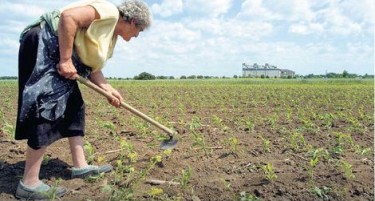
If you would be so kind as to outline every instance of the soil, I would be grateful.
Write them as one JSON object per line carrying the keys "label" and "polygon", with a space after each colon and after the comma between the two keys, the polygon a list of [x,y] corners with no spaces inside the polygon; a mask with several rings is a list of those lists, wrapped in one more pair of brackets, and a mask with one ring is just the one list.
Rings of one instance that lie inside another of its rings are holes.
{"label": "soil", "polygon": [[[213,105],[209,106],[183,102],[185,110],[180,112],[175,108],[178,103],[159,106],[153,111],[153,104],[145,105],[140,102],[132,88],[120,88],[128,102],[141,111],[154,116],[160,115],[159,120],[178,131],[179,143],[170,156],[164,157],[144,178],[178,182],[182,171],[191,166],[192,174],[186,189],[179,185],[151,185],[142,180],[131,186],[133,191],[132,198],[138,200],[241,200],[241,192],[249,196],[263,200],[374,200],[374,157],[373,152],[374,130],[373,119],[360,122],[367,129],[358,135],[353,131],[351,136],[355,143],[372,150],[366,155],[361,155],[348,148],[340,155],[331,155],[330,159],[321,158],[315,169],[313,181],[309,175],[310,154],[305,149],[293,150],[289,145],[288,131],[301,127],[301,123],[296,116],[291,122],[283,118],[278,118],[276,127],[272,128],[271,124],[265,117],[274,115],[274,108],[281,107],[274,103],[253,105],[248,102],[249,98],[232,100],[226,96],[214,97],[226,99],[220,107]],[[160,154],[159,143],[151,133],[159,131],[154,127],[149,127],[146,134],[142,134],[142,130],[136,127],[134,121],[141,122],[143,121],[123,109],[118,109],[108,106],[105,100],[84,87],[81,87],[86,103],[86,117],[87,131],[85,139],[93,145],[96,155],[94,164],[111,163],[116,169],[121,147],[115,136],[125,139],[134,144],[135,150],[138,154],[138,161],[132,165],[139,171],[147,169],[150,159],[156,154]],[[93,181],[82,179],[70,179],[70,169],[72,164],[67,140],[63,139],[56,142],[49,147],[46,154],[49,158],[41,169],[40,178],[49,184],[67,187],[70,192],[60,200],[110,200],[110,195],[102,190],[107,184],[111,184],[116,176],[115,171]],[[14,194],[19,180],[23,174],[26,145],[26,141],[14,141],[4,130],[0,130],[0,200],[15,200]],[[335,138],[332,133],[346,132],[348,122],[338,119],[330,128],[326,128],[322,122],[315,124],[320,128],[318,132],[304,131],[305,141],[316,148],[322,147],[327,149],[333,147]],[[191,121],[194,117],[199,117],[201,122],[198,132],[203,134],[209,151],[206,155],[199,146],[192,146]],[[356,178],[347,179],[338,164],[339,160],[344,160],[352,165],[352,172]],[[259,114],[264,118],[255,122],[255,129],[247,128],[240,118],[252,117],[250,114]],[[14,120],[16,103],[10,103],[10,107],[3,107],[3,112],[8,121]],[[277,179],[267,180],[261,167],[267,164],[271,164]],[[225,140],[229,136],[235,136],[239,142],[237,151],[233,151]],[[164,190],[161,195],[151,196],[149,192],[153,186]],[[215,124],[212,120],[213,114],[220,118],[226,127]],[[260,136],[270,141],[270,153],[264,149],[264,142]],[[6,94],[15,94],[16,86],[4,88]],[[103,122],[111,122],[115,127],[114,131],[103,126]],[[372,115],[374,111],[372,107],[365,107],[365,112]],[[237,102],[236,108],[226,103]],[[334,112],[336,108],[332,108],[325,113]],[[157,97],[163,102],[169,99]],[[127,186],[116,185],[120,189]],[[152,92],[148,97],[154,97]],[[194,88],[196,94],[198,89]]]}

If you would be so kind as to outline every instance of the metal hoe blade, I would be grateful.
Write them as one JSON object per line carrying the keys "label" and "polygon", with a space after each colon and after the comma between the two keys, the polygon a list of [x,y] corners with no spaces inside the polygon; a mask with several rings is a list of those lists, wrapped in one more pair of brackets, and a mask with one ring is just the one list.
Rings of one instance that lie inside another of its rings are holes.
{"label": "metal hoe blade", "polygon": [[160,148],[161,150],[174,149],[177,145],[177,140],[172,138],[174,137],[173,136],[169,136],[169,139],[167,140],[162,141],[161,146],[160,144]]}

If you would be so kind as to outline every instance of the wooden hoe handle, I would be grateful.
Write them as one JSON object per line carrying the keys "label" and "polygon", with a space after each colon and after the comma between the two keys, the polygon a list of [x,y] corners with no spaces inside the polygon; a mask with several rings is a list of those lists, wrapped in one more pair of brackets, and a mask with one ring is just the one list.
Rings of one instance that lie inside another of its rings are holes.
{"label": "wooden hoe handle", "polygon": [[[141,112],[124,102],[121,102],[121,106],[123,107],[132,113],[136,115],[141,118],[157,127],[167,133],[171,137],[174,133],[175,132],[168,128],[151,118]],[[109,99],[113,99],[114,97],[109,93],[99,87],[90,81],[80,76],[77,79],[79,82],[83,84],[101,94]]]}

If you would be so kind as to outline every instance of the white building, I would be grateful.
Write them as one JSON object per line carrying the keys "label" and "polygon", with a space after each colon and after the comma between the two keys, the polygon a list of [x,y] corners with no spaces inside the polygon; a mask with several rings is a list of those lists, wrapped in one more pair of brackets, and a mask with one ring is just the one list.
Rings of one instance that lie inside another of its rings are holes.
{"label": "white building", "polygon": [[293,78],[295,74],[295,72],[287,69],[278,69],[276,66],[270,65],[266,63],[265,65],[261,66],[255,63],[251,66],[245,63],[242,64],[243,77],[257,77],[284,78],[290,77]]}

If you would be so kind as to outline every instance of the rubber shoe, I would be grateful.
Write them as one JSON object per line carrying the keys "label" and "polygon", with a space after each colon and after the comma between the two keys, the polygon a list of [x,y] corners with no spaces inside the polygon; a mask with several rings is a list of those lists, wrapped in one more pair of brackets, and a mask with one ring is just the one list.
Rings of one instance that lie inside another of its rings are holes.
{"label": "rubber shoe", "polygon": [[108,164],[100,166],[90,165],[89,165],[83,168],[72,168],[72,178],[84,178],[90,176],[95,176],[100,174],[103,173],[109,172],[113,170],[113,166],[109,164]]}
{"label": "rubber shoe", "polygon": [[45,183],[41,182],[41,184],[34,188],[30,188],[23,184],[23,183],[20,179],[16,192],[16,198],[20,199],[33,200],[49,200],[53,198],[58,198],[64,196],[67,192],[66,188],[60,187],[51,187]]}

